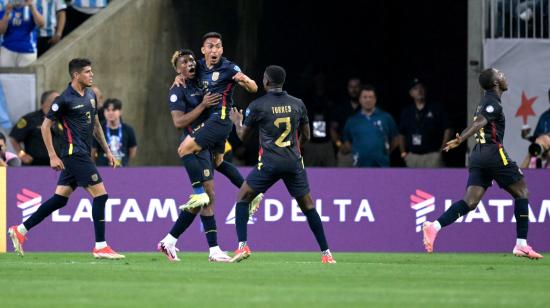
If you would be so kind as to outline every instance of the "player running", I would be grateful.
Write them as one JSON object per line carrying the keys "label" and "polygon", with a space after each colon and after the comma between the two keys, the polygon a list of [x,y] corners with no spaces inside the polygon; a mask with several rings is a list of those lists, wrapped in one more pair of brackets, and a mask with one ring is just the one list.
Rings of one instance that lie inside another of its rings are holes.
{"label": "player running", "polygon": [[[80,185],[93,197],[92,212],[96,243],[92,253],[95,258],[116,259],[123,259],[123,255],[117,253],[108,246],[105,240],[105,206],[108,196],[101,177],[98,172],[95,163],[91,160],[92,135],[98,141],[105,153],[110,165],[115,167],[115,160],[105,139],[103,131],[98,119],[96,106],[97,100],[96,95],[91,89],[94,74],[93,74],[90,60],[77,58],[69,61],[69,70],[71,81],[67,88],[53,103],[41,127],[41,131],[50,159],[50,166],[57,171],[61,171],[54,196],[42,204],[35,213],[20,225],[10,227],[8,232],[16,252],[23,256],[24,252],[23,245],[26,239],[26,233],[55,211],[65,206],[71,193]],[[64,148],[59,159],[56,153],[52,141],[51,127],[56,120],[64,125]]]}
{"label": "player running", "polygon": [[508,88],[507,81],[503,73],[493,68],[483,70],[479,77],[479,83],[485,91],[485,95],[477,108],[473,122],[461,134],[457,134],[455,139],[448,142],[444,150],[448,151],[458,146],[471,136],[475,134],[476,144],[470,155],[469,166],[469,175],[466,193],[463,199],[451,205],[451,207],[434,222],[424,222],[423,227],[423,243],[428,252],[433,252],[436,237],[441,228],[450,225],[460,217],[475,209],[486,191],[492,184],[493,179],[515,199],[515,211],[517,239],[512,253],[519,257],[526,257],[532,259],[540,259],[544,257],[527,244],[527,239],[529,218],[528,203],[528,191],[521,171],[515,162],[511,160],[502,145],[505,129],[505,118],[501,104],[501,96]]}
{"label": "player running", "polygon": [[246,110],[246,118],[243,125],[243,113],[233,108],[230,117],[236,128],[239,139],[244,140],[251,135],[252,129],[259,128],[260,140],[260,147],[258,163],[248,176],[237,196],[236,213],[236,228],[239,244],[234,256],[230,262],[238,262],[249,257],[251,252],[247,242],[247,223],[249,219],[248,208],[250,203],[259,193],[263,193],[279,180],[283,180],[290,194],[294,197],[305,216],[322,252],[322,263],[336,263],[328,247],[320,217],[314,206],[310,193],[307,176],[300,152],[299,146],[309,140],[310,134],[306,107],[301,100],[289,95],[282,88],[287,74],[281,66],[268,66],[264,72],[263,83],[267,94],[253,101]]}

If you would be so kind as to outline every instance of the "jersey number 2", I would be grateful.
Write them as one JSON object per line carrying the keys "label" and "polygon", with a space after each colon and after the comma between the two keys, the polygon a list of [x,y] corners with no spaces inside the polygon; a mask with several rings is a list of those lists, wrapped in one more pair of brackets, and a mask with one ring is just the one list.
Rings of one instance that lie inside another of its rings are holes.
{"label": "jersey number 2", "polygon": [[285,125],[285,129],[277,139],[275,142],[276,145],[280,147],[286,147],[290,146],[291,142],[290,140],[284,141],[288,136],[291,131],[291,122],[290,117],[285,117],[283,118],[278,118],[274,121],[274,125],[278,128],[280,128],[280,125],[283,124]]}

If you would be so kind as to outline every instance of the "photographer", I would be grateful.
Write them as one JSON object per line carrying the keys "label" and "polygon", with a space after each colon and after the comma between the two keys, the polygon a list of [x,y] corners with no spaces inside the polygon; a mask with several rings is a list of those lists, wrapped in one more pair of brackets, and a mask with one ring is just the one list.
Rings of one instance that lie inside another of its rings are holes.
{"label": "photographer", "polygon": [[550,168],[550,134],[541,134],[529,147],[528,154],[521,165],[521,168]]}
{"label": "photographer", "polygon": [[[532,142],[537,138],[542,135],[545,134],[550,134],[550,108],[543,113],[542,113],[538,121],[534,132],[532,136],[529,136],[530,131],[531,133],[531,128],[528,126],[524,126],[521,133],[522,137],[523,138]],[[550,103],[550,88],[548,91],[549,101]]]}

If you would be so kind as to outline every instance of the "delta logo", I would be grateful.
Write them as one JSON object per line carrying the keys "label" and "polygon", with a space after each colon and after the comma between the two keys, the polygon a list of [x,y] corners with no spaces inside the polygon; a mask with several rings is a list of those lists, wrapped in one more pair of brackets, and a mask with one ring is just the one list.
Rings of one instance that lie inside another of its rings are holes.
{"label": "delta logo", "polygon": [[[470,223],[474,222],[489,223],[515,223],[514,210],[514,199],[495,199],[481,200],[475,209],[471,211],[466,215],[457,219],[456,223]],[[415,211],[415,226],[416,232],[421,232],[423,223],[428,220],[428,214],[436,211],[436,199],[434,195],[425,191],[420,189],[416,189],[414,194],[409,197],[411,209]],[[542,199],[539,207],[538,204],[529,204],[529,221],[532,223],[543,223],[548,219],[550,220],[550,199]],[[434,220],[451,206],[456,200],[446,198],[444,202],[444,209],[438,211],[438,216],[431,217],[430,220]]]}
{"label": "delta logo", "polygon": [[35,192],[24,187],[19,194],[18,192],[16,197],[17,201],[17,207],[22,210],[22,222],[28,219],[32,214],[36,212],[42,203],[42,196]]}

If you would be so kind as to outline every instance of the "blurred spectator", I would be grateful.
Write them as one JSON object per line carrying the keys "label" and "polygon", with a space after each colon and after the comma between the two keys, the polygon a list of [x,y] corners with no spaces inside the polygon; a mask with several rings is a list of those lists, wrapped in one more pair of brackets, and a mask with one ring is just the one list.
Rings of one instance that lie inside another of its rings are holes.
{"label": "blurred spectator", "polygon": [[45,23],[44,18],[33,0],[13,0],[3,4],[0,11],[0,32],[3,36],[2,46],[0,49],[0,67],[21,67],[26,66],[35,61],[37,57],[36,40],[35,29],[43,27]]}
{"label": "blurred spectator", "polygon": [[[122,122],[121,117],[122,102],[115,98],[111,99],[106,99],[104,106],[104,112],[106,121],[102,125],[107,143],[116,160],[118,166],[128,166],[130,159],[135,159],[137,152],[137,143],[133,128],[125,123]],[[95,159],[98,166],[110,166],[103,150],[97,141],[94,141],[94,146],[92,150],[92,157]]]}
{"label": "blurred spectator", "polygon": [[543,134],[539,135],[529,147],[528,153],[526,157],[522,163],[521,168],[550,168],[550,134]]}
{"label": "blurred spectator", "polygon": [[434,103],[426,101],[426,91],[425,87],[418,79],[414,79],[409,92],[410,96],[414,100],[414,104],[405,107],[401,114],[400,127],[400,145],[401,157],[405,160],[407,167],[418,168],[435,168],[444,166],[441,151],[451,136],[451,130],[447,116],[443,109],[438,105]]}
{"label": "blurred spectator", "polygon": [[105,120],[105,117],[103,109],[104,103],[104,98],[101,91],[96,85],[92,85],[91,88],[94,93],[95,93],[97,100],[96,104],[97,114],[99,118],[99,120],[102,124]]}
{"label": "blurred spectator", "polygon": [[346,123],[344,129],[343,139],[344,143],[341,148],[344,153],[352,151],[353,159],[353,165],[360,167],[388,167],[390,163],[389,153],[398,146],[398,131],[394,120],[390,114],[376,107],[377,98],[374,86],[367,85],[362,88],[359,96],[359,100],[361,108],[359,112],[350,117]]}
{"label": "blurred spectator", "polygon": [[89,18],[94,15],[107,6],[109,0],[66,0],[68,5],[67,10],[67,21],[65,29],[65,36],[67,35],[75,29]]}
{"label": "blurred spectator", "polygon": [[38,56],[39,57],[51,47],[61,40],[66,21],[66,5],[64,0],[38,0],[37,7],[42,13],[45,19],[45,26],[38,31],[38,38],[37,42]]}
{"label": "blurred spectator", "polygon": [[[344,127],[348,118],[355,114],[359,109],[359,94],[361,90],[361,82],[359,78],[349,78],[347,86],[347,97],[339,104],[335,106],[331,111],[332,118],[331,129],[334,135],[336,148],[340,148],[342,144],[342,138]],[[353,164],[353,159],[351,153],[342,153],[342,151],[337,151],[337,165],[340,167],[351,167]]]}
{"label": "blurred spectator", "polygon": [[303,152],[304,164],[307,166],[315,166],[328,167],[336,165],[336,160],[333,143],[336,137],[335,132],[330,128],[331,118],[330,106],[332,105],[325,92],[326,87],[324,75],[318,74],[314,79],[313,90],[306,100],[306,105],[308,112],[309,123],[311,131],[311,137],[310,141],[303,145]]}
{"label": "blurred spectator", "polygon": [[[523,127],[522,132],[522,136],[523,138],[528,140],[533,141],[537,138],[543,134],[550,134],[550,108],[541,114],[537,123],[533,136],[530,137],[528,136],[531,130],[531,128],[527,126]],[[549,88],[548,92],[549,102],[550,100],[550,90]]]}
{"label": "blurred spectator", "polygon": [[13,153],[7,151],[6,136],[5,138],[4,134],[0,133],[0,167],[13,166],[20,166],[21,162],[19,158]]}
{"label": "blurred spectator", "polygon": [[4,129],[8,130],[12,127],[12,123],[9,117],[6,99],[4,93],[2,86],[0,82],[0,130]]}
{"label": "blurred spectator", "polygon": [[[24,165],[37,165],[50,166],[50,159],[41,134],[41,125],[55,98],[59,96],[59,93],[55,91],[46,91],[41,96],[41,109],[27,114],[20,118],[16,124],[12,129],[10,133],[10,140],[13,147]],[[57,125],[52,126],[52,133],[55,150],[60,153],[63,132],[63,128],[59,122]]]}

